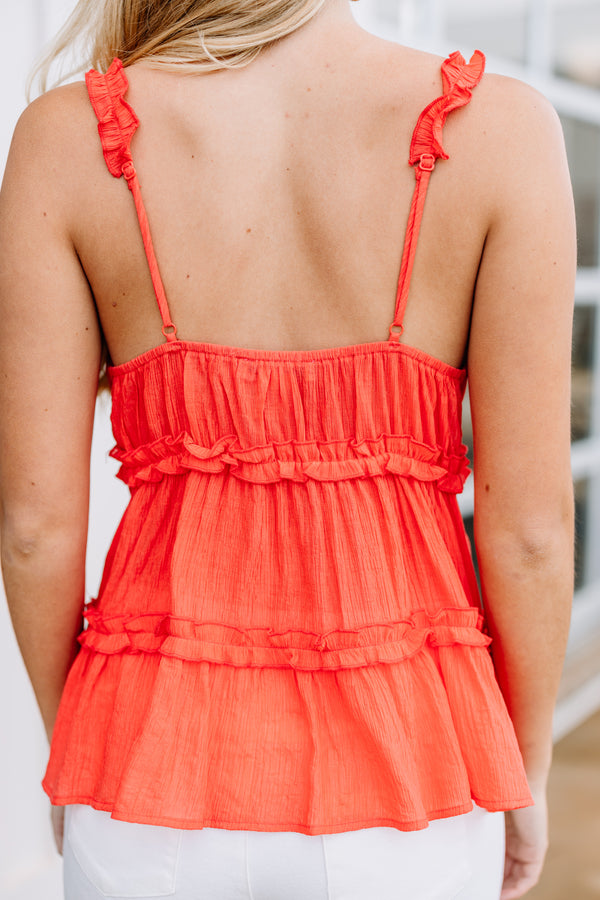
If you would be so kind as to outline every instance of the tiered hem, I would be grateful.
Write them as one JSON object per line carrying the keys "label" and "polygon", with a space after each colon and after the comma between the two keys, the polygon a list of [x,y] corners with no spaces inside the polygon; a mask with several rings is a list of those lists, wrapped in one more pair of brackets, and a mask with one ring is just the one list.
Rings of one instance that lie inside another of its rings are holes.
{"label": "tiered hem", "polygon": [[[284,830],[307,835],[334,834],[374,827],[390,827],[406,832],[426,829],[430,822],[468,813],[472,810],[474,804],[491,812],[505,811],[506,807],[474,797],[459,805],[445,809],[428,811],[424,819],[416,823],[408,823],[388,818],[364,819],[346,822],[343,826],[319,823],[309,827],[300,822],[289,824]],[[159,821],[153,815],[142,818],[136,817],[135,822],[141,824],[158,825],[187,830],[195,830],[206,828],[233,830],[259,830],[265,832],[278,832],[283,830],[279,823],[261,822],[260,827],[253,821],[235,821],[211,818],[191,823],[187,820],[168,817],[161,817]],[[110,812],[112,818],[121,821],[135,821],[126,815],[115,811],[111,803],[104,803],[91,797],[74,796],[52,798],[53,805],[87,804],[98,810]],[[513,809],[521,808],[531,805],[531,798],[525,797],[518,801],[514,801],[509,808]]]}
{"label": "tiered hem", "polygon": [[[291,667],[232,667],[203,660],[195,662],[148,653],[107,655],[82,647],[69,676],[67,700],[59,712],[50,760],[43,785],[53,803],[84,802],[111,812],[113,818],[189,829],[211,827],[321,834],[385,825],[407,831],[423,829],[433,819],[468,812],[474,800],[486,809],[507,810],[532,804],[518,748],[495,678],[488,650],[480,645],[425,646],[400,662],[356,668],[299,670]],[[183,765],[191,776],[180,779]]]}

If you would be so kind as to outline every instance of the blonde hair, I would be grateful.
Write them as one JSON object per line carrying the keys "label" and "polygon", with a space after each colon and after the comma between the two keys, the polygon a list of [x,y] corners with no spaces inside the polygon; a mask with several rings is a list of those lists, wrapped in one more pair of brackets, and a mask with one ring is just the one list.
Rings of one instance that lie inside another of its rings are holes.
{"label": "blonde hair", "polygon": [[178,71],[203,72],[224,68],[242,67],[254,60],[262,48],[293,32],[309,21],[324,6],[325,0],[80,0],[48,50],[32,71],[29,82],[29,90],[36,80],[42,93],[47,89],[51,67],[69,53],[74,54],[77,61],[74,66],[59,76],[54,83],[58,84],[92,67],[104,72],[116,56],[127,66],[142,60],[154,66]]}
{"label": "blonde hair", "polygon": [[[42,93],[48,89],[50,68],[69,54],[75,55],[76,64],[53,82],[58,84],[92,67],[104,73],[116,56],[127,66],[142,60],[154,66],[181,72],[202,72],[245,66],[257,57],[261,49],[301,27],[321,9],[326,0],[80,0],[48,50],[32,71],[28,83],[28,96],[36,79]],[[107,367],[111,363],[103,334],[99,390],[108,389]]]}

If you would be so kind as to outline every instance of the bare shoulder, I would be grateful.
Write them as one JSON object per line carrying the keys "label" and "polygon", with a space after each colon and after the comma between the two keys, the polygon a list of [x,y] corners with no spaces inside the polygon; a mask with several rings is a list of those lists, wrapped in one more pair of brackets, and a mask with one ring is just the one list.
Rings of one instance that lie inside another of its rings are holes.
{"label": "bare shoulder", "polygon": [[386,88],[396,97],[419,95],[419,99],[433,99],[442,92],[441,69],[445,57],[419,50],[394,42],[371,36],[372,40],[368,49],[372,55],[368,60],[368,64],[382,88]]}
{"label": "bare shoulder", "polygon": [[439,90],[441,84],[440,79],[441,68],[445,58],[436,54],[410,47],[394,42],[381,40],[382,55],[395,70],[404,75],[407,71],[411,71],[423,82],[424,86],[428,85]]}
{"label": "bare shoulder", "polygon": [[[539,154],[542,148],[559,151],[563,141],[560,120],[550,101],[543,94],[522,80],[485,72],[479,84],[473,88],[470,102],[449,117],[444,129],[444,144],[452,159],[463,159],[466,166],[486,173],[486,159],[494,169],[504,164],[509,165],[516,154],[530,153]],[[443,92],[442,67],[445,57],[370,36],[365,42],[359,65],[364,68],[360,76],[368,81],[383,109],[395,114],[401,109],[405,110],[409,121]]]}
{"label": "bare shoulder", "polygon": [[44,203],[58,214],[54,221],[70,222],[94,179],[91,174],[102,171],[102,156],[97,133],[97,120],[89,102],[85,83],[81,81],[51,89],[30,103],[20,116],[15,128],[4,177],[3,190],[23,196],[44,198]]}
{"label": "bare shoulder", "polygon": [[491,73],[485,75],[474,93],[467,120],[468,139],[470,146],[467,154],[474,171],[479,169],[490,192],[489,196],[496,210],[506,206],[514,206],[517,196],[526,197],[531,189],[545,190],[568,180],[568,169],[563,132],[559,116],[549,100],[535,88],[518,79]]}
{"label": "bare shoulder", "polygon": [[31,102],[22,113],[17,127],[24,129],[36,129],[45,128],[51,131],[54,126],[59,125],[64,127],[72,123],[74,128],[87,119],[91,110],[85,82],[81,80],[53,88],[42,94]]}
{"label": "bare shoulder", "polygon": [[93,139],[96,126],[96,118],[89,101],[86,87],[83,80],[51,89],[32,101],[22,113],[15,128],[13,139],[12,156],[42,169],[51,164],[56,172],[69,171],[71,177],[80,165],[84,152],[89,150],[88,138]]}
{"label": "bare shoulder", "polygon": [[490,125],[503,132],[505,140],[511,143],[517,140],[530,139],[543,132],[556,135],[561,132],[560,120],[556,111],[548,99],[533,86],[514,78],[491,73],[485,75],[477,89],[477,101],[478,109]]}
{"label": "bare shoulder", "polygon": [[[562,130],[558,114],[548,99],[532,86],[518,79],[497,74],[485,72],[479,84],[473,88],[470,102],[456,115],[450,116],[446,130],[451,141],[460,133],[462,140],[461,152],[468,152],[467,145],[471,146],[474,157],[489,159],[496,167],[503,158],[526,152],[539,153],[549,142],[555,146],[562,141]],[[442,59],[434,56],[428,63],[441,65]],[[457,128],[454,123],[461,123]],[[512,163],[518,162],[513,158]]]}
{"label": "bare shoulder", "polygon": [[433,100],[442,94],[441,68],[443,57],[417,50],[371,35],[362,39],[345,74],[351,81],[353,88],[352,95],[356,105],[364,109],[372,119],[369,123],[369,128],[380,129],[383,142],[388,142],[392,133],[394,140],[407,141],[421,111]]}

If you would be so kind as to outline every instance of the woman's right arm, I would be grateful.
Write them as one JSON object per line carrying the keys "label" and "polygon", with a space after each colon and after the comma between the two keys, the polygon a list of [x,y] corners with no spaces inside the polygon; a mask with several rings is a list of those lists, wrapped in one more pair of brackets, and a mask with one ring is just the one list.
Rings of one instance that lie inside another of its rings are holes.
{"label": "woman's right arm", "polygon": [[515,728],[536,807],[507,813],[507,860],[502,900],[521,897],[538,880],[547,846],[546,787],[552,752],[552,720],[568,635],[573,587],[573,495],[570,462],[570,364],[576,250],[573,200],[561,126],[555,111],[541,95],[517,81],[495,78],[487,90],[495,110],[485,140],[493,183],[490,225],[477,281],[468,356],[469,383],[474,439],[475,543],[479,561],[483,598],[497,677]]}

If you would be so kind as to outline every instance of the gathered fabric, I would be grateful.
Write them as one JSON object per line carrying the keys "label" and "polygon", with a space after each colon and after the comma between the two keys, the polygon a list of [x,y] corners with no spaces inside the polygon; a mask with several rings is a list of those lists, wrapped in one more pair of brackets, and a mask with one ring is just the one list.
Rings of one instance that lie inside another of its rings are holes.
{"label": "gathered fabric", "polygon": [[87,604],[79,651],[68,676],[57,717],[43,786],[54,804],[88,804],[126,821],[195,829],[204,827],[325,834],[387,825],[406,831],[425,828],[430,820],[469,812],[474,802],[493,812],[532,804],[515,733],[495,677],[476,577],[457,499],[470,470],[461,434],[461,410],[468,374],[400,341],[427,184],[443,150],[441,130],[447,114],[468,102],[484,71],[484,57],[477,51],[469,64],[456,52],[442,66],[444,92],[420,116],[409,153],[417,178],[388,340],[315,351],[253,350],[179,339],[169,311],[129,145],[139,122],[126,100],[127,80],[122,63],[115,59],[106,74],[88,71],[86,80],[108,168],[115,177],[124,176],[134,198],[166,341],[110,371],[115,460],[132,496],[109,549],[98,595]]}

